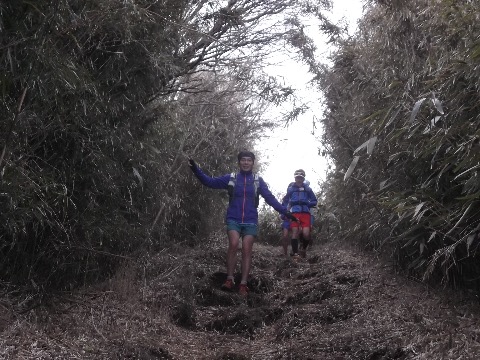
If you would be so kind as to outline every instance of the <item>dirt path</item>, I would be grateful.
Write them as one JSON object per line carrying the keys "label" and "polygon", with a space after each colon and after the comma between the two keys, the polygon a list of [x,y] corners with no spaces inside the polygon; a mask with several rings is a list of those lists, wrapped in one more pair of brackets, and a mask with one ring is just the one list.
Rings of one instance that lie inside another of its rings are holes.
{"label": "dirt path", "polygon": [[477,305],[442,291],[434,291],[426,286],[393,274],[387,265],[371,256],[333,242],[317,246],[308,254],[308,261],[296,264],[279,256],[280,248],[256,244],[251,283],[252,292],[246,301],[235,294],[218,290],[224,278],[224,247],[214,244],[211,250],[178,250],[146,259],[142,265],[130,266],[106,284],[74,294],[58,294],[35,308],[21,313],[27,305],[13,301],[10,296],[0,299],[0,359],[214,359],[218,360],[271,359],[366,359],[480,359],[480,322]]}

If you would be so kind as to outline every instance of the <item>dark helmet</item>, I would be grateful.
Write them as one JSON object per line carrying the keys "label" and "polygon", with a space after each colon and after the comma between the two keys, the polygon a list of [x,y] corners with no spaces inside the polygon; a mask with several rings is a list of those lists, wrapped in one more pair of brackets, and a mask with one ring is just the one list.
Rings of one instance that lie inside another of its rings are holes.
{"label": "dark helmet", "polygon": [[245,150],[244,150],[240,152],[239,153],[237,157],[239,162],[240,162],[241,158],[246,157],[250,157],[254,162],[255,160],[255,156],[252,152]]}

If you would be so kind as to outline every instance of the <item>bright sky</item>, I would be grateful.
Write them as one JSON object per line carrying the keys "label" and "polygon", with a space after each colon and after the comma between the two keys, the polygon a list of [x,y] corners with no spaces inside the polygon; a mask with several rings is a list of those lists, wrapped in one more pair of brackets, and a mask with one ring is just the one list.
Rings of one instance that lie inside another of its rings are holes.
{"label": "bright sky", "polygon": [[[308,72],[308,67],[294,60],[284,59],[280,65],[269,67],[269,75],[283,77],[286,83],[297,89],[297,96],[307,103],[310,109],[287,128],[281,128],[269,133],[267,139],[263,139],[256,147],[260,152],[260,159],[264,167],[261,175],[267,182],[272,192],[280,197],[284,195],[289,183],[293,181],[293,174],[296,169],[304,169],[306,173],[306,179],[310,181],[313,190],[318,191],[320,181],[325,179],[327,160],[319,154],[319,140],[322,130],[316,120],[317,128],[313,128],[314,118],[321,119],[323,111],[321,101],[321,94],[307,84],[312,77]],[[349,24],[349,32],[353,33],[356,26],[356,20],[362,15],[362,0],[334,0],[333,19],[339,19],[344,18]],[[327,55],[329,51],[325,42],[319,35],[315,39],[320,56]],[[313,24],[308,30],[308,34],[313,37],[319,32]],[[282,109],[272,110],[272,117],[277,117]]]}

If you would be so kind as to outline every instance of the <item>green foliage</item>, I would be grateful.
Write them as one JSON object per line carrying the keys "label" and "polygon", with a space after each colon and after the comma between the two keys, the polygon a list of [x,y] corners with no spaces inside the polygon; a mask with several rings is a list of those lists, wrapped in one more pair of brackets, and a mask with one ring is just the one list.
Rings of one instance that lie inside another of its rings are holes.
{"label": "green foliage", "polygon": [[259,217],[258,238],[262,243],[266,243],[272,245],[281,245],[282,229],[282,221],[279,213],[269,206],[265,204],[259,211]]}
{"label": "green foliage", "polygon": [[[360,23],[359,31],[354,38],[338,41],[338,51],[332,56],[333,66],[323,74],[320,83],[326,91],[325,135],[323,141],[335,163],[336,169],[330,176],[327,196],[334,205],[347,229],[346,236],[360,239],[376,247],[384,246],[391,249],[402,265],[421,276],[442,274],[444,279],[452,283],[478,277],[479,268],[477,251],[480,217],[478,166],[480,159],[479,150],[478,85],[479,67],[477,35],[480,31],[473,2],[437,2],[412,0],[410,1],[372,4]],[[367,156],[360,151],[356,166],[342,176],[352,161],[356,148],[373,138],[377,139],[375,147]]]}

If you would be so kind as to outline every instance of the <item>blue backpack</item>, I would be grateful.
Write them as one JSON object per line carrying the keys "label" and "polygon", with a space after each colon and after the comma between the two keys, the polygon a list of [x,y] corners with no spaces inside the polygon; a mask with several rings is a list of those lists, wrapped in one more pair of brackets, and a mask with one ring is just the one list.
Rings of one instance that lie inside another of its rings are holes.
{"label": "blue backpack", "polygon": [[287,196],[289,196],[288,201],[290,203],[291,194],[294,192],[304,192],[309,191],[311,190],[308,183],[307,185],[304,181],[303,187],[297,188],[299,187],[294,187],[295,182],[292,182],[288,185],[286,197]]}
{"label": "blue backpack", "polygon": [[293,186],[295,183],[296,182],[291,182],[288,187],[287,189],[287,193],[296,192],[302,192],[309,191],[310,189],[309,184],[305,184],[305,181],[303,187],[299,188],[293,188]]}

